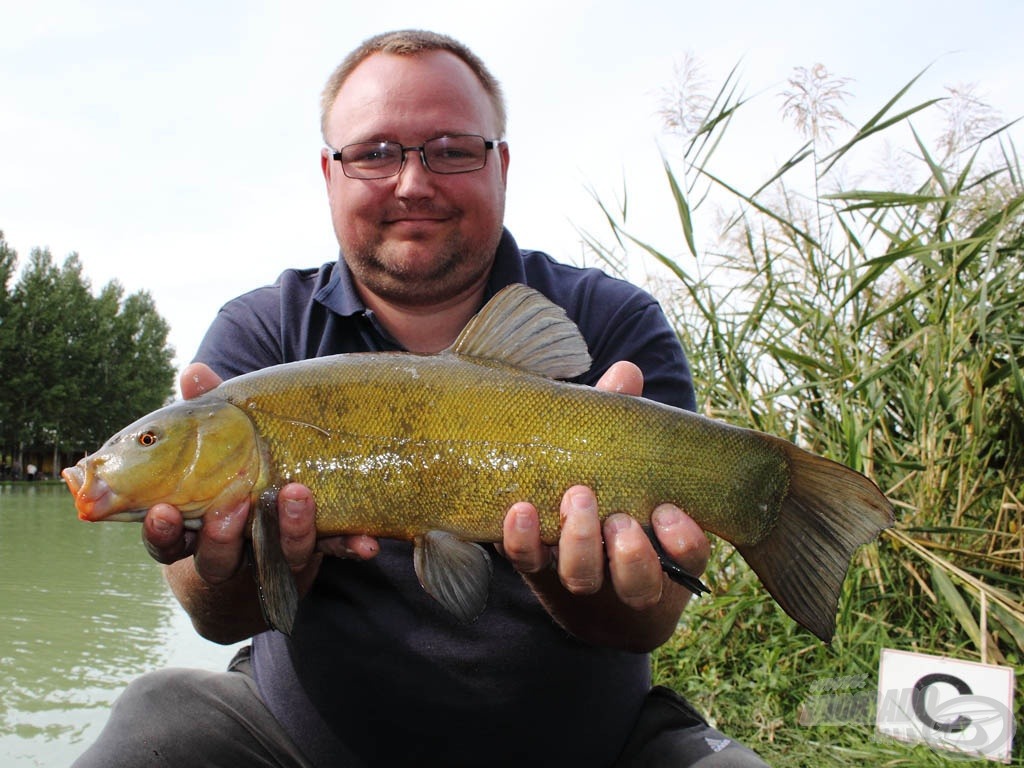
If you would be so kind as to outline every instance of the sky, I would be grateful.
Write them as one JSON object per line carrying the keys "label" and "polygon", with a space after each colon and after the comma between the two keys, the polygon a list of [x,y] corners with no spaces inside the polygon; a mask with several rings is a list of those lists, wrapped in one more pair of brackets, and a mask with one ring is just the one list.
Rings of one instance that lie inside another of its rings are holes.
{"label": "sky", "polygon": [[563,262],[581,261],[580,229],[606,235],[593,193],[614,206],[626,189],[632,229],[672,254],[684,250],[661,164],[680,144],[661,129],[658,101],[687,52],[702,62],[704,75],[716,90],[735,65],[750,106],[725,159],[734,178],[761,179],[793,153],[803,140],[780,120],[781,93],[794,68],[822,63],[837,76],[850,78],[846,110],[855,124],[864,121],[925,67],[907,104],[943,95],[945,86],[971,83],[1008,120],[1024,115],[1023,1],[1018,0],[845,2],[691,2],[687,0],[460,2],[261,2],[0,0],[0,230],[23,266],[34,247],[48,248],[59,263],[75,251],[95,291],[114,279],[129,293],[148,290],[168,324],[177,368],[188,362],[220,305],[242,292],[271,282],[285,268],[316,266],[338,257],[319,165],[319,93],[328,75],[345,54],[371,34],[415,26],[450,34],[471,46],[502,82],[509,105],[510,178],[505,222],[522,247],[544,250]]}

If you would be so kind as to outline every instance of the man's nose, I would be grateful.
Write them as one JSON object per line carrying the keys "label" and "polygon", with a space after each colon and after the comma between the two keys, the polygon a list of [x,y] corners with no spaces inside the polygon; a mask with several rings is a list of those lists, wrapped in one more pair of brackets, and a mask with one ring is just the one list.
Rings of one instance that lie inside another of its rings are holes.
{"label": "man's nose", "polygon": [[396,180],[396,196],[406,198],[420,198],[432,196],[434,192],[434,174],[428,169],[421,149],[411,148],[404,148],[405,160]]}

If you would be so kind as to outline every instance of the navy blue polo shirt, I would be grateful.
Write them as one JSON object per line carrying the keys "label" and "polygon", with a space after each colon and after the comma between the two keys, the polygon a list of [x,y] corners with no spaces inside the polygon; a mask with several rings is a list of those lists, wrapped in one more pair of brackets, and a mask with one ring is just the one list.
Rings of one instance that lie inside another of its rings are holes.
{"label": "navy blue polo shirt", "polygon": [[[517,573],[498,555],[493,556],[494,577],[487,609],[472,625],[462,624],[422,591],[413,570],[411,543],[382,540],[380,554],[368,563],[326,557],[311,592],[301,602],[292,637],[269,631],[253,638],[253,669],[259,692],[271,711],[311,760],[320,765],[348,765],[353,754],[369,765],[608,765],[614,760],[630,732],[650,684],[648,656],[590,646],[569,635],[550,618]],[[358,298],[343,258],[318,268],[286,270],[273,285],[253,290],[222,307],[194,358],[226,378],[280,363],[333,354],[400,349]],[[512,282],[528,284],[562,307],[582,332],[595,363],[577,382],[592,385],[617,360],[631,360],[644,372],[644,396],[693,411],[695,398],[688,365],[678,339],[655,300],[639,288],[598,271],[559,264],[542,252],[520,250],[507,230],[499,243],[485,299]]]}

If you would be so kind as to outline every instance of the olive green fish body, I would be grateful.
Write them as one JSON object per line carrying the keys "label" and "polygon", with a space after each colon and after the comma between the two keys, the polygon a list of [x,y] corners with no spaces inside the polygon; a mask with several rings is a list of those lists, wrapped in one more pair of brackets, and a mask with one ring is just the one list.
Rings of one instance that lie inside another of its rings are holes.
{"label": "olive green fish body", "polygon": [[760,434],[728,426],[650,401],[557,382],[507,367],[483,364],[451,354],[427,357],[388,353],[349,355],[295,364],[227,382],[215,391],[249,415],[267,449],[274,484],[298,481],[309,486],[318,502],[317,530],[324,535],[359,532],[408,540],[429,530],[444,530],[473,541],[500,541],[504,513],[515,501],[530,500],[540,511],[543,540],[553,544],[559,533],[559,504],[564,491],[575,482],[594,488],[603,515],[625,511],[646,525],[656,504],[670,501],[689,511],[703,527],[735,543],[756,543],[772,526],[788,482],[789,469],[782,451]]}
{"label": "olive green fish body", "polygon": [[767,434],[734,427],[654,402],[563,382],[587,371],[592,363],[581,335],[562,310],[531,289],[516,284],[500,292],[470,322],[450,349],[432,357],[401,353],[365,353],[313,359],[268,368],[231,379],[198,399],[172,404],[126,427],[95,453],[63,473],[82,519],[138,520],[156,502],[174,503],[193,526],[205,512],[253,501],[252,539],[264,601],[271,624],[289,632],[297,603],[294,581],[277,539],[276,490],[292,480],[309,486],[316,502],[318,535],[357,533],[413,540],[415,569],[426,590],[459,617],[471,621],[486,604],[491,559],[477,542],[500,542],[505,512],[516,501],[529,501],[538,508],[544,542],[558,541],[561,496],[574,483],[593,487],[602,516],[624,511],[646,526],[654,508],[663,501],[677,504],[705,528],[733,543],[785,611],[824,640],[832,637],[839,593],[853,551],[892,523],[892,506],[872,482],[856,472]]}

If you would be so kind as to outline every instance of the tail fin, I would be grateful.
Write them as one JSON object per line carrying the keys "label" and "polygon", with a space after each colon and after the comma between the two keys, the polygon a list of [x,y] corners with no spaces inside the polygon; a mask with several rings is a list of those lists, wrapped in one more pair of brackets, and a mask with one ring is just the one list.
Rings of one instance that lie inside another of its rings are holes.
{"label": "tail fin", "polygon": [[782,503],[777,524],[769,535],[756,544],[736,547],[772,596],[791,617],[826,643],[832,639],[841,588],[854,551],[860,546],[871,541],[894,522],[893,508],[887,498],[871,480],[846,466],[807,452],[785,441],[780,441],[790,466],[791,478],[789,490]]}

